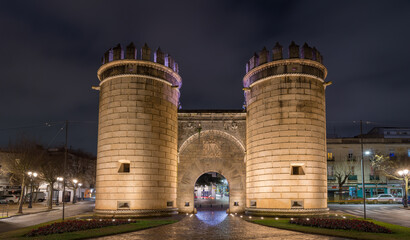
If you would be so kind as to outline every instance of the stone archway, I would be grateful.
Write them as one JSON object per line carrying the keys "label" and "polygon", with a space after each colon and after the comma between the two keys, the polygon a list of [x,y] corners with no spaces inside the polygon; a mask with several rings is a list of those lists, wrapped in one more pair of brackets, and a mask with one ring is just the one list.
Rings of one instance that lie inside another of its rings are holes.
{"label": "stone archway", "polygon": [[202,174],[209,172],[216,172],[222,175],[227,179],[230,189],[229,208],[231,212],[243,212],[245,207],[245,164],[244,159],[245,153],[244,148],[240,141],[226,132],[214,130],[210,130],[195,134],[190,137],[181,145],[179,155],[177,185],[177,206],[180,212],[184,212],[189,213],[193,212],[194,206],[194,199],[193,195],[195,182]]}

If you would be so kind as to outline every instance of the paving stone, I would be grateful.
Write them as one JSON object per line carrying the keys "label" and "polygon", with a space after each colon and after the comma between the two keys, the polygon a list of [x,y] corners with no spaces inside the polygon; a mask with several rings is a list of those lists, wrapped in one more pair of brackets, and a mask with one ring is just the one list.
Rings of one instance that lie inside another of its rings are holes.
{"label": "paving stone", "polygon": [[130,239],[136,240],[140,239],[149,240],[163,240],[167,239],[178,240],[184,240],[188,239],[192,240],[201,239],[210,239],[214,240],[223,239],[235,239],[239,240],[250,239],[255,240],[266,239],[281,239],[304,240],[330,240],[343,239],[339,238],[318,235],[308,234],[285,230],[267,227],[248,222],[242,219],[237,215],[233,217],[227,214],[223,211],[201,211],[191,217],[188,215],[179,222],[172,224],[150,229],[135,232],[104,237],[96,239],[112,240],[113,239],[121,239],[125,240]]}

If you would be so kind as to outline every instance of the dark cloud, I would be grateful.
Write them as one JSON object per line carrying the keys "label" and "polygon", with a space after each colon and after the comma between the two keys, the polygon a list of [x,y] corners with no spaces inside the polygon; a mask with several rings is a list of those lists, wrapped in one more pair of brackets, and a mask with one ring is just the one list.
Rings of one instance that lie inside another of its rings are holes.
{"label": "dark cloud", "polygon": [[[245,62],[256,52],[265,46],[270,49],[278,41],[286,46],[294,39],[300,46],[305,42],[317,47],[324,56],[325,64],[329,71],[328,79],[335,83],[327,89],[327,115],[329,132],[345,135],[357,134],[358,127],[351,121],[362,119],[374,122],[369,128],[376,125],[397,126],[410,126],[409,97],[410,82],[406,73],[410,51],[409,43],[410,5],[407,1],[193,1],[94,1],[9,1],[0,3],[0,64],[2,71],[1,89],[0,144],[7,144],[9,139],[24,133],[32,135],[46,144],[58,133],[63,120],[75,121],[70,129],[70,146],[96,152],[96,145],[98,109],[98,92],[91,90],[91,86],[99,84],[96,75],[102,54],[109,48],[119,43],[125,45],[132,41],[141,47],[146,41],[153,50],[159,46],[174,57],[179,64],[183,81],[181,101],[184,109],[240,109],[243,103],[242,78],[245,72]],[[52,144],[61,144],[64,140],[61,132]],[[37,124],[43,127],[32,128],[8,129],[17,126],[32,126]],[[42,126],[46,122],[59,122],[51,127]]]}

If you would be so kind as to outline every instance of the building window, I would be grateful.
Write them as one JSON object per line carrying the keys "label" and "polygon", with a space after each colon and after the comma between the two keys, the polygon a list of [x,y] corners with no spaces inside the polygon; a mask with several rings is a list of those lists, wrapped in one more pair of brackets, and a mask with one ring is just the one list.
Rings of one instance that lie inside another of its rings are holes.
{"label": "building window", "polygon": [[408,149],[408,157],[410,157],[410,149]]}
{"label": "building window", "polygon": [[173,201],[167,201],[167,207],[173,207]]}
{"label": "building window", "polygon": [[327,160],[329,161],[333,161],[334,159],[333,153],[329,151],[327,154]]}
{"label": "building window", "polygon": [[121,163],[120,167],[118,171],[120,173],[129,173],[130,171],[130,163]]}
{"label": "building window", "polygon": [[185,202],[185,207],[189,207],[190,206],[190,202]]}
{"label": "building window", "polygon": [[239,202],[234,202],[234,206],[239,206]]}
{"label": "building window", "polygon": [[303,172],[303,167],[301,166],[292,166],[291,171],[291,175],[305,175],[304,170]]}
{"label": "building window", "polygon": [[354,160],[353,150],[351,149],[349,149],[348,156],[348,160],[352,161],[353,160]]}
{"label": "building window", "polygon": [[256,201],[257,200],[251,200],[250,203],[250,207],[256,207],[257,206]]}

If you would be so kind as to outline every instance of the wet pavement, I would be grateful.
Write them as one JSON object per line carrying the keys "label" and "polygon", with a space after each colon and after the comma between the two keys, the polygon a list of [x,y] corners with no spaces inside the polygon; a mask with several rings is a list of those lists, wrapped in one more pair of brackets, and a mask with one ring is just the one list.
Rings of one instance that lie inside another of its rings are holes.
{"label": "wet pavement", "polygon": [[96,239],[114,240],[115,239],[126,239],[163,240],[208,239],[216,240],[223,239],[253,239],[257,240],[262,239],[285,239],[306,240],[313,239],[317,240],[332,239],[343,239],[339,238],[325,236],[308,234],[272,228],[250,223],[237,216],[228,215],[223,211],[201,211],[194,215],[189,215],[185,217],[180,221],[176,223],[155,228],[129,233],[99,238]]}

